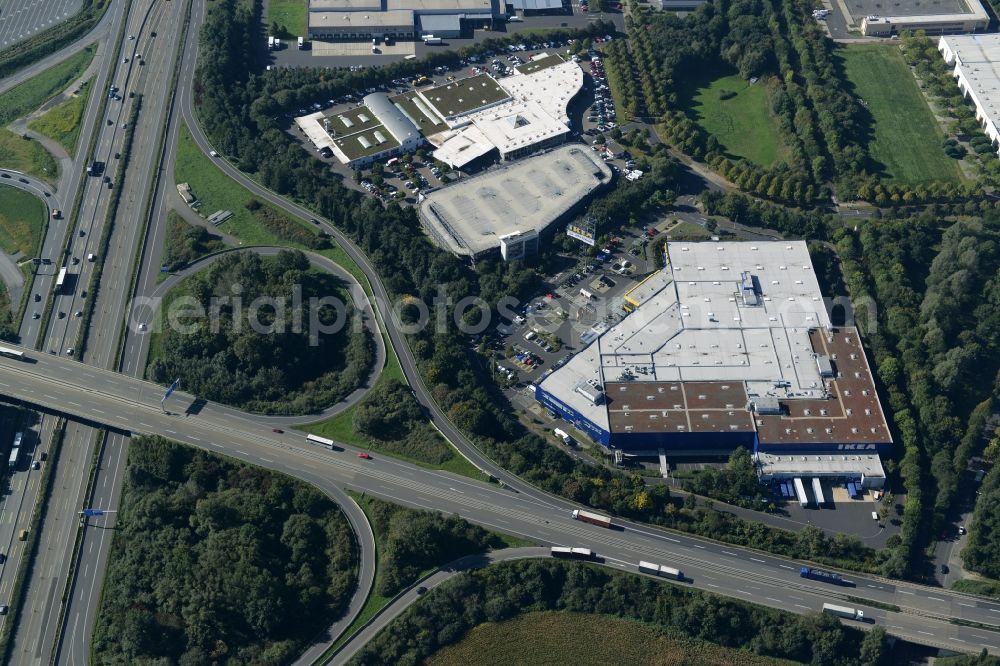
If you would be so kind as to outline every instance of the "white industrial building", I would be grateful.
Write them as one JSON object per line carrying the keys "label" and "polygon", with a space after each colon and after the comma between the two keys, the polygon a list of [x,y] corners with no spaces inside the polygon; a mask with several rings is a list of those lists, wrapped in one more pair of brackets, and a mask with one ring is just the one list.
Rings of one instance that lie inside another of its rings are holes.
{"label": "white industrial building", "polygon": [[939,39],[938,48],[947,63],[953,67],[953,73],[962,92],[974,104],[976,117],[995,147],[1000,147],[1000,132],[998,128],[1000,105],[1000,35],[996,34],[944,36]]}
{"label": "white industrial building", "polygon": [[574,143],[561,146],[551,151],[490,170],[428,194],[419,207],[421,223],[437,244],[458,255],[472,257],[500,250],[504,256],[513,259],[529,255],[537,249],[537,234],[572,211],[595,189],[611,181],[612,172],[603,161],[583,145]]}
{"label": "white industrial building", "polygon": [[356,168],[366,166],[376,161],[415,151],[423,142],[423,136],[411,119],[389,100],[385,92],[366,95],[361,106],[328,117],[322,111],[296,118],[295,122],[312,144],[321,152],[328,150],[342,163]]}
{"label": "white industrial building", "polygon": [[678,455],[722,455],[739,446],[775,457],[768,460],[768,474],[778,479],[786,470],[802,476],[799,463],[813,464],[812,475],[874,480],[878,476],[868,456],[890,452],[892,439],[874,387],[874,381],[856,329],[831,325],[806,244],[802,241],[750,242],[668,242],[666,267],[630,292],[629,315],[616,324],[581,340],[585,347],[561,367],[545,375],[534,387],[536,400],[605,447],[644,453],[665,451]]}
{"label": "white industrial building", "polygon": [[954,13],[911,15],[894,15],[890,16],[872,15],[866,16],[861,23],[861,33],[865,36],[886,37],[898,34],[903,31],[913,31],[922,30],[928,34],[951,34],[983,32],[988,28],[990,19],[988,14],[979,0],[966,0],[964,5],[969,11]]}
{"label": "white industrial building", "polygon": [[[535,150],[564,141],[570,133],[567,109],[570,102],[583,87],[583,72],[578,64],[568,61],[528,74],[519,73],[496,82],[509,94],[505,100],[493,100],[475,109],[453,114],[445,110],[439,111],[450,128],[427,139],[437,147],[433,156],[455,168],[462,168],[477,158],[497,150],[503,160],[515,159]],[[551,56],[543,53],[536,58],[547,58]]]}
{"label": "white industrial building", "polygon": [[462,21],[474,21],[478,24],[491,22],[499,13],[492,0],[309,0],[309,39],[335,41],[368,40],[375,39],[410,40],[429,33],[442,37],[456,37],[460,34]]}

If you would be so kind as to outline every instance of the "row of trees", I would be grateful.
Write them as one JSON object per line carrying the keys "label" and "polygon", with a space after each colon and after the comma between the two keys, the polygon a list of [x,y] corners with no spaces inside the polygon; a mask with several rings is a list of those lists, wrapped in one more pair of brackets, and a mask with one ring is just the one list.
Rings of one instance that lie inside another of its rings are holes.
{"label": "row of trees", "polygon": [[95,660],[102,664],[215,663],[275,665],[289,663],[346,607],[357,581],[358,549],[351,528],[337,506],[306,483],[156,437],[142,437],[130,446],[126,479],[92,644]]}
{"label": "row of trees", "polygon": [[817,613],[798,615],[731,600],[629,574],[614,572],[583,564],[542,560],[499,564],[447,581],[411,608],[365,646],[351,661],[352,666],[422,663],[441,648],[459,641],[471,628],[486,622],[501,622],[524,612],[555,610],[603,614],[645,622],[671,632],[758,654],[803,663],[846,666],[882,666],[890,661],[885,632],[880,626],[866,633],[844,626],[834,617]]}

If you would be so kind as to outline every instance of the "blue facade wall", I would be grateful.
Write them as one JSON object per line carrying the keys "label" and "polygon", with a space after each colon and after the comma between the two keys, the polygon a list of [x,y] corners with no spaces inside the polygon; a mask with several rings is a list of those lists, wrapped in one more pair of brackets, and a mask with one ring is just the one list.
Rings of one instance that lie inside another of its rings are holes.
{"label": "blue facade wall", "polygon": [[567,421],[571,423],[579,430],[585,433],[596,442],[606,447],[610,445],[610,433],[596,424],[543,389],[539,385],[535,385],[535,399]]}
{"label": "blue facade wall", "polygon": [[611,440],[614,447],[625,451],[636,450],[656,450],[661,448],[668,452],[679,451],[703,450],[708,451],[733,450],[741,446],[749,450],[753,449],[755,433],[747,431],[716,433],[689,432],[667,433],[613,433]]}
{"label": "blue facade wall", "polygon": [[778,455],[782,454],[805,453],[849,453],[853,452],[874,453],[881,455],[891,455],[892,443],[791,443],[772,443],[760,442],[758,446],[759,451]]}

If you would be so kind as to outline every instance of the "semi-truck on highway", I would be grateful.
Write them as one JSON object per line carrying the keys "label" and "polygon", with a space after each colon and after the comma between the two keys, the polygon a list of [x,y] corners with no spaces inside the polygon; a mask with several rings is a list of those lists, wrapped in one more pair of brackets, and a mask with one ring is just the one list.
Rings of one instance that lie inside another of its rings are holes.
{"label": "semi-truck on highway", "polygon": [[840,575],[835,573],[812,568],[803,565],[800,569],[800,577],[807,578],[814,580],[848,587],[854,586],[853,582],[843,579]]}
{"label": "semi-truck on highway", "polygon": [[572,558],[589,560],[595,557],[592,550],[584,548],[572,547],[551,547],[551,556],[555,558]]}
{"label": "semi-truck on highway", "polygon": [[572,514],[574,519],[607,528],[612,527],[611,519],[605,516],[582,510],[574,510]]}
{"label": "semi-truck on highway", "polygon": [[824,603],[822,609],[824,613],[847,619],[863,622],[865,618],[862,610],[853,608],[826,603]]}
{"label": "semi-truck on highway", "polygon": [[637,566],[640,572],[663,577],[679,581],[683,580],[683,576],[682,572],[675,568],[648,562],[640,561]]}

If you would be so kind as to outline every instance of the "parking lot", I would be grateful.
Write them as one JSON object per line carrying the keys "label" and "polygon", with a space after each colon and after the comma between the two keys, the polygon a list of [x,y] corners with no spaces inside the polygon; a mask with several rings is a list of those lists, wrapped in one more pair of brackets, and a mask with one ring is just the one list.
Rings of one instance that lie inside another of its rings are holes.
{"label": "parking lot", "polygon": [[0,10],[0,48],[4,48],[28,38],[77,14],[82,9],[82,0],[9,0]]}
{"label": "parking lot", "polygon": [[[608,247],[609,253],[600,252],[596,258],[560,254],[559,261],[564,267],[543,282],[544,290],[518,309],[517,314],[512,320],[500,322],[495,328],[496,336],[493,342],[496,370],[513,384],[529,384],[539,379],[545,372],[560,367],[575,353],[588,344],[595,331],[614,324],[623,317],[623,294],[656,269],[655,259],[645,251],[646,246],[640,238],[647,236],[642,230],[622,237]],[[518,388],[512,385],[512,398]]]}

